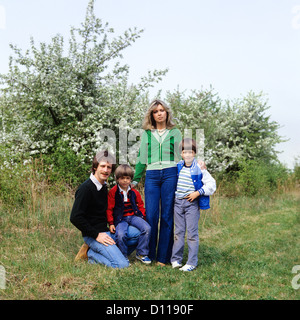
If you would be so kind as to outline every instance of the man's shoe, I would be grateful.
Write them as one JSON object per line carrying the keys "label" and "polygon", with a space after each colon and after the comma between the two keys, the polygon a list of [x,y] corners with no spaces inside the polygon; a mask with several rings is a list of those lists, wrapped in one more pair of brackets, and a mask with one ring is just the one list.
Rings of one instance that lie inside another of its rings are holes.
{"label": "man's shoe", "polygon": [[188,272],[192,271],[197,267],[195,266],[194,266],[186,264],[186,266],[185,264],[182,268],[178,269],[182,271],[187,271]]}
{"label": "man's shoe", "polygon": [[182,267],[182,264],[177,262],[178,261],[174,261],[173,263],[172,261],[172,268],[177,268]]}
{"label": "man's shoe", "polygon": [[150,264],[151,262],[150,258],[148,256],[136,255],[136,258],[145,264]]}
{"label": "man's shoe", "polygon": [[89,248],[89,247],[85,242],[81,247],[79,251],[76,256],[74,261],[84,260],[88,260],[87,252]]}

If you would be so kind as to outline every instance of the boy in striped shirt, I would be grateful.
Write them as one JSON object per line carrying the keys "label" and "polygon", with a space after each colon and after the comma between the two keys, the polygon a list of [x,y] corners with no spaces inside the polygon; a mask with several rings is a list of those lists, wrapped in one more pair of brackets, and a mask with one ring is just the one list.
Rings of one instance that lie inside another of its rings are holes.
{"label": "boy in striped shirt", "polygon": [[198,223],[200,216],[199,209],[209,209],[209,197],[216,191],[216,184],[215,180],[206,169],[201,170],[199,165],[195,158],[196,152],[196,143],[194,139],[188,138],[184,138],[179,147],[181,151],[182,160],[177,164],[178,172],[178,177],[177,186],[175,194],[174,217],[175,228],[174,239],[171,261],[173,268],[181,267],[182,263],[185,240],[185,234],[187,229],[188,258],[187,263],[179,270],[186,271],[191,271],[196,268],[198,261],[199,235],[198,234]]}

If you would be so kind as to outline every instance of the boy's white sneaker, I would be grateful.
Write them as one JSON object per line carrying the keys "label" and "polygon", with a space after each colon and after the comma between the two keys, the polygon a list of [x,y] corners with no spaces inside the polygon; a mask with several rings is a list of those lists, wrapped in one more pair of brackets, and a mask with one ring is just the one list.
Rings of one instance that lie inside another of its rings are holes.
{"label": "boy's white sneaker", "polygon": [[186,272],[192,271],[197,267],[195,266],[194,266],[186,264],[186,266],[185,264],[182,268],[178,269],[182,271],[188,271]]}
{"label": "boy's white sneaker", "polygon": [[176,261],[172,262],[172,268],[175,268],[182,267],[182,264],[181,264]]}

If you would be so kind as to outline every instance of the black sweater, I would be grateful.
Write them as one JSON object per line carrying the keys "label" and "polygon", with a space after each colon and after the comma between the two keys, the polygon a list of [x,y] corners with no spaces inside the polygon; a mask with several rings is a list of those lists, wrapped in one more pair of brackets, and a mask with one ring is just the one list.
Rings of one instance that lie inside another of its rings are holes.
{"label": "black sweater", "polygon": [[82,236],[87,236],[96,239],[99,232],[104,232],[108,231],[107,224],[106,209],[107,211],[107,188],[105,184],[98,192],[96,187],[90,178],[80,185],[75,194],[75,199],[71,213],[70,219],[71,223],[75,226],[82,232]]}

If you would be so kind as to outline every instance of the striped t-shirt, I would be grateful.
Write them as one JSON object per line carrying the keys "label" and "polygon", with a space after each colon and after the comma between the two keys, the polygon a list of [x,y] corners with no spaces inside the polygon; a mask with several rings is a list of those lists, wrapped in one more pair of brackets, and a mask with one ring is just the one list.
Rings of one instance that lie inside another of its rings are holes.
{"label": "striped t-shirt", "polygon": [[124,209],[123,216],[127,216],[134,215],[134,213],[132,205],[129,198],[128,197],[128,193],[131,188],[130,189],[130,185],[127,190],[128,191],[125,191],[118,185],[120,191],[124,198]]}
{"label": "striped t-shirt", "polygon": [[187,195],[195,191],[195,188],[192,180],[190,171],[190,167],[186,167],[184,166],[181,170],[179,174],[177,185],[177,188],[175,194],[176,198],[181,199],[185,197]]}

